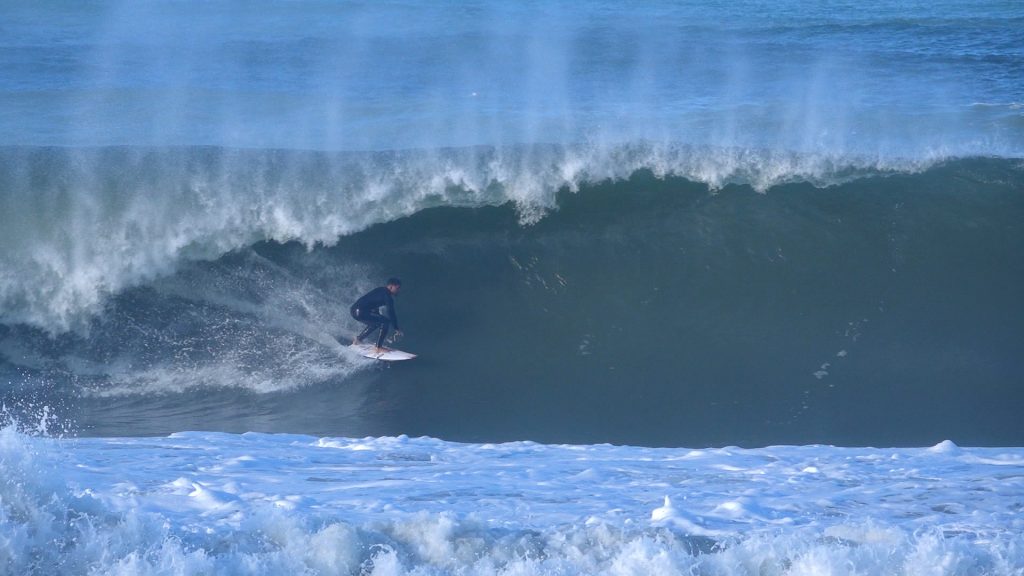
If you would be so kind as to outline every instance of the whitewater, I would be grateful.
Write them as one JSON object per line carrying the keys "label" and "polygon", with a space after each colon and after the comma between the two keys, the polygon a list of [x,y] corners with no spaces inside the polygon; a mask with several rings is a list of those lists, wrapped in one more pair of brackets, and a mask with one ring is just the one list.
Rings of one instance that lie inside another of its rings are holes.
{"label": "whitewater", "polygon": [[[1018,2],[644,2],[271,2],[59,1],[0,4],[0,575],[372,574],[1003,575],[1024,576],[1024,258],[1024,10]],[[397,306],[413,361],[392,366],[358,357],[343,346],[361,326],[347,314],[349,304],[393,275],[404,279]]]}
{"label": "whitewater", "polygon": [[780,446],[755,449],[648,449],[605,445],[459,444],[428,438],[321,438],[293,435],[181,433],[161,438],[50,439],[26,435],[9,426],[0,432],[0,461],[6,473],[0,484],[4,507],[0,520],[0,559],[9,574],[797,574],[1021,574],[1023,563],[1024,456],[1019,449],[966,449],[947,441],[926,449],[860,449],[819,446]]}

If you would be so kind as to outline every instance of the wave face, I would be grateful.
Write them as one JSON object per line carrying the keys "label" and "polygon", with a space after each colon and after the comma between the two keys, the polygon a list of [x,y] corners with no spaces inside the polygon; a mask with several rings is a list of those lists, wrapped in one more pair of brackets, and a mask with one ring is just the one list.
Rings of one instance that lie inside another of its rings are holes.
{"label": "wave face", "polygon": [[[815,442],[929,444],[944,436],[968,443],[1020,444],[1024,439],[1008,407],[1019,405],[1022,344],[1022,206],[1024,11],[1011,2],[806,7],[798,2],[773,3],[769,19],[760,3],[699,4],[535,1],[511,4],[482,0],[413,6],[405,2],[298,3],[51,2],[2,8],[0,124],[0,399],[14,411],[49,405],[91,433],[144,434],[203,427],[359,435],[417,433],[464,440],[616,441],[639,444]],[[418,362],[384,371],[352,357],[340,345],[356,327],[344,311],[351,301],[392,274],[408,281],[400,306]]]}
{"label": "wave face", "polygon": [[[1017,160],[975,159],[943,164],[917,174],[881,173],[821,189],[806,183],[781,184],[762,194],[747,185],[728,185],[714,192],[705,184],[640,171],[625,179],[555,194],[548,215],[527,226],[513,203],[494,206],[469,195],[465,207],[437,206],[335,240],[330,203],[308,205],[309,223],[324,224],[331,246],[257,240],[238,231],[237,244],[252,243],[214,260],[195,260],[115,294],[80,329],[55,335],[26,323],[8,323],[0,337],[1,366],[11,383],[7,398],[76,398],[65,415],[98,434],[162,433],[198,427],[355,435],[413,433],[473,441],[530,439],[554,442],[614,442],[647,445],[817,443],[922,445],[943,434],[974,444],[1019,445],[1023,440],[1016,418],[1024,353],[1024,268],[1018,254],[1024,243],[1024,169]],[[358,328],[346,311],[351,301],[392,274],[407,282],[397,308],[409,338],[400,345],[422,355],[414,362],[382,371],[347,354],[341,345]],[[244,207],[253,222],[303,224],[303,215],[273,220],[269,201]],[[229,230],[233,223],[212,208],[209,221],[177,220],[182,227]],[[173,231],[178,202],[152,221]],[[117,250],[107,249],[97,262],[116,261]]]}

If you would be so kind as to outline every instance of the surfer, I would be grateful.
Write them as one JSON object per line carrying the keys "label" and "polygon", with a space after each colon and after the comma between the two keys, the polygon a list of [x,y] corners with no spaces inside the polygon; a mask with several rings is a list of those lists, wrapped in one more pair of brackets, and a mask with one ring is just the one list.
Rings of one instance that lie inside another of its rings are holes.
{"label": "surfer", "polygon": [[[390,325],[394,326],[396,336],[400,336],[402,332],[399,328],[393,298],[401,289],[401,280],[397,278],[389,278],[385,286],[376,288],[361,297],[351,306],[350,311],[353,318],[366,325],[365,329],[353,339],[353,345],[358,345],[375,330],[380,330],[376,345],[375,352],[382,353],[386,351],[383,345],[389,331]],[[382,315],[379,309],[383,306],[387,306],[387,316]]]}

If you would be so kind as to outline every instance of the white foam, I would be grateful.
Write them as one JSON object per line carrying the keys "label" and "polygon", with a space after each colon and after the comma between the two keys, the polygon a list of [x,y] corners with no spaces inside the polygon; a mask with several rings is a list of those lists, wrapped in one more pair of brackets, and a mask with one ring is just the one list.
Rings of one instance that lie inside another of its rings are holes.
{"label": "white foam", "polygon": [[931,453],[948,454],[953,454],[959,451],[959,447],[955,443],[950,440],[945,440],[928,449]]}
{"label": "white foam", "polygon": [[311,573],[330,574],[677,574],[1019,574],[1024,567],[1024,524],[1017,510],[1024,490],[1024,453],[1019,449],[862,449],[813,446],[710,450],[656,449],[609,446],[551,446],[528,443],[480,445],[450,443],[428,438],[316,438],[294,435],[182,433],[163,438],[107,438],[56,440],[26,436],[10,427],[0,431],[0,551],[10,573],[253,574]]}

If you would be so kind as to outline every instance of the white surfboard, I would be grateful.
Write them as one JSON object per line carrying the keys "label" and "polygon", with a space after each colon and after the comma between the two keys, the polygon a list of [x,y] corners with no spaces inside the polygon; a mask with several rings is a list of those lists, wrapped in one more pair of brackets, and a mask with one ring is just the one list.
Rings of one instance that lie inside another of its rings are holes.
{"label": "white surfboard", "polygon": [[349,347],[359,354],[365,357],[379,360],[390,361],[396,361],[409,360],[417,357],[416,355],[400,350],[385,348],[385,352],[381,353],[376,351],[374,345],[370,344],[356,344]]}

